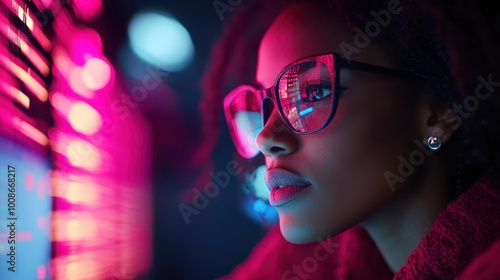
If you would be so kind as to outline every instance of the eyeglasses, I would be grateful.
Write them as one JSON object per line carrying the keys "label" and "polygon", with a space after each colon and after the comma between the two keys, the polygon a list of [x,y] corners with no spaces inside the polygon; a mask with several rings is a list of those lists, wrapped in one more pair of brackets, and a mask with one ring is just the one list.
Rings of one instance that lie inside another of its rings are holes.
{"label": "eyeglasses", "polygon": [[311,134],[319,131],[329,124],[336,112],[339,96],[343,90],[339,85],[339,78],[340,70],[344,68],[404,78],[408,78],[409,74],[405,71],[387,68],[355,61],[349,61],[341,57],[336,52],[304,58],[294,62],[284,68],[277,78],[273,87],[265,89],[246,85],[242,85],[231,91],[224,99],[224,110],[231,136],[238,152],[241,156],[248,159],[258,155],[259,150],[255,142],[256,137],[266,123],[272,111],[271,102],[277,108],[282,119],[289,129],[298,135]]}

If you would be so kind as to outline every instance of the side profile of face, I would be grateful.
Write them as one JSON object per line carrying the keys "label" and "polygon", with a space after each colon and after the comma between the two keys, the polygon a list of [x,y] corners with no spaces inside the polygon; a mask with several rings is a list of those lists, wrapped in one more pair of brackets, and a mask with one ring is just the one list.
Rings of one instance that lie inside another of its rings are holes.
{"label": "side profile of face", "polygon": [[[286,170],[308,181],[312,184],[293,199],[276,207],[279,214],[281,231],[286,239],[293,243],[307,243],[339,233],[361,222],[386,204],[394,195],[384,176],[385,171],[396,172],[399,163],[398,156],[406,156],[415,148],[414,139],[423,139],[423,130],[418,121],[419,115],[413,103],[408,101],[409,90],[404,81],[392,77],[346,69],[340,72],[340,86],[348,89],[339,97],[337,112],[332,121],[321,131],[306,135],[295,135],[285,125],[275,108],[263,130],[256,138],[257,145],[264,154],[268,171],[277,168]],[[342,41],[352,44],[353,36],[345,25],[338,20],[329,8],[310,3],[294,4],[282,12],[268,30],[260,44],[256,77],[258,83],[267,88],[273,86],[277,77],[286,65],[305,57],[332,52],[343,54],[340,45]],[[390,68],[396,68],[388,50],[373,42],[359,53],[352,55],[351,59],[362,62]]]}

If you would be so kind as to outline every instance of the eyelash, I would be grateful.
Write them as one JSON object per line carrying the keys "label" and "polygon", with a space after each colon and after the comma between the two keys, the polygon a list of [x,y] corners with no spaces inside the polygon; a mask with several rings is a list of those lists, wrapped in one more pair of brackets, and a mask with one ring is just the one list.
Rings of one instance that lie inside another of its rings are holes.
{"label": "eyelash", "polygon": [[[302,86],[301,90],[307,89],[308,87],[312,85],[316,85],[318,83],[313,83],[309,81],[306,81]],[[339,93],[342,94],[349,88],[345,87],[340,86],[338,90]],[[321,85],[321,82],[320,83]]]}

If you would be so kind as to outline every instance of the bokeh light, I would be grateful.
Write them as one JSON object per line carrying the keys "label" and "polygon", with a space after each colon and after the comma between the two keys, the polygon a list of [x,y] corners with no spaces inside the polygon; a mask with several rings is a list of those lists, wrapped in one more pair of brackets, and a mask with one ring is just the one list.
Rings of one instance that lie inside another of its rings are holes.
{"label": "bokeh light", "polygon": [[97,58],[92,58],[87,61],[83,67],[81,72],[83,83],[88,89],[93,90],[99,90],[103,88],[110,82],[111,74],[111,68],[108,63],[101,59]]}
{"label": "bokeh light", "polygon": [[73,104],[70,109],[68,115],[68,119],[73,129],[78,132],[89,135],[96,133],[102,126],[102,118],[98,111],[89,105],[80,101]]}
{"label": "bokeh light", "polygon": [[191,62],[194,56],[194,47],[189,33],[182,24],[172,17],[164,13],[153,11],[145,11],[137,13],[132,19],[128,28],[128,33],[132,50],[142,59],[151,64],[156,65],[164,70],[174,72],[182,70]]}

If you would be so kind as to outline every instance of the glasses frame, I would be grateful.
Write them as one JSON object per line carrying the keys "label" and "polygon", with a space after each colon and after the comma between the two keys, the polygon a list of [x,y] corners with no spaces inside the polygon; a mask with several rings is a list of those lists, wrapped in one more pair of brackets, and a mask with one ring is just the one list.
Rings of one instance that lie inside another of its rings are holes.
{"label": "glasses frame", "polygon": [[[297,135],[306,135],[315,133],[323,129],[332,121],[337,109],[339,96],[341,87],[339,85],[340,72],[343,68],[406,79],[411,78],[411,75],[407,71],[389,68],[347,59],[343,58],[337,53],[328,53],[310,56],[297,60],[285,66],[276,79],[272,87],[266,88],[249,85],[241,85],[229,92],[224,99],[224,109],[226,121],[228,125],[231,136],[238,152],[243,158],[251,158],[255,156],[247,153],[241,146],[241,142],[238,135],[230,108],[233,99],[242,91],[250,91],[255,93],[257,98],[261,101],[260,113],[262,118],[262,127],[264,127],[273,110],[269,106],[269,99],[277,109],[282,120],[293,133]],[[302,132],[296,130],[284,115],[279,96],[279,82],[284,74],[293,67],[299,64],[316,61],[323,62],[328,68],[330,76],[330,80],[333,81],[332,86],[333,99],[331,103],[332,108],[328,117],[324,124],[314,130]]]}

